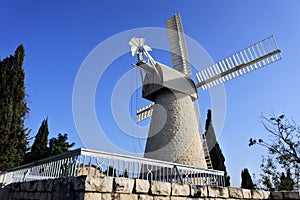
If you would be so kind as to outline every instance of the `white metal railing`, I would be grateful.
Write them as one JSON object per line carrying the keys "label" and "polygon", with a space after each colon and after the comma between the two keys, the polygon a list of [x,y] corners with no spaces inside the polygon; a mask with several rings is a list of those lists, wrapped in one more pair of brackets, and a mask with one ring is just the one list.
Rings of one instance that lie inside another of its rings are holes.
{"label": "white metal railing", "polygon": [[4,173],[0,174],[0,186],[9,184],[15,182],[19,182],[43,179],[50,179],[64,177],[86,175],[122,177],[162,181],[167,182],[173,182],[194,184],[201,185],[209,185],[224,186],[224,172],[208,169],[199,168],[195,167],[157,160],[143,158],[106,152],[85,149],[81,148],[35,162],[12,169]]}

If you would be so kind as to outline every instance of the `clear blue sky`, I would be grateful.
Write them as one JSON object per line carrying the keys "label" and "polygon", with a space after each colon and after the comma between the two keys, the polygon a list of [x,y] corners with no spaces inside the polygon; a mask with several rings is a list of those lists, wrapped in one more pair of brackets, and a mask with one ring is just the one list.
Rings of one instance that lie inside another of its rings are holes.
{"label": "clear blue sky", "polygon": [[[175,13],[180,12],[183,22],[185,33],[201,44],[215,61],[223,58],[253,43],[270,35],[274,34],[283,53],[283,60],[225,84],[226,98],[226,115],[224,127],[218,139],[226,159],[226,164],[234,186],[240,186],[240,172],[245,167],[259,175],[260,156],[266,152],[260,147],[248,148],[248,141],[250,137],[265,137],[266,133],[259,121],[259,116],[263,113],[267,114],[273,111],[278,114],[284,113],[300,124],[300,112],[298,108],[300,100],[298,77],[300,73],[299,65],[300,47],[300,2],[296,0],[282,1],[266,0],[222,1],[101,1],[18,1],[0,1],[0,54],[1,59],[13,53],[19,43],[25,46],[26,54],[24,66],[26,73],[26,91],[28,95],[28,105],[31,109],[26,123],[28,127],[32,129],[31,136],[35,135],[42,120],[48,116],[50,129],[50,137],[57,136],[58,132],[68,133],[70,141],[76,142],[76,147],[83,147],[73,119],[72,108],[72,95],[74,82],[78,71],[83,61],[94,48],[103,41],[116,34],[131,29],[143,27],[165,27],[165,21]],[[104,74],[98,85],[95,104],[98,119],[104,130],[115,144],[129,151],[141,151],[143,141],[133,140],[129,136],[124,136],[112,119],[110,107],[111,90],[118,79],[125,73],[131,69],[130,63],[137,61],[128,53],[114,61]],[[211,107],[209,93],[200,91],[199,103],[201,107],[202,118],[205,119],[206,109]],[[171,60],[165,53],[154,52],[156,60]],[[102,150],[111,151],[103,147],[98,147]],[[93,140],[102,140],[100,137]]]}

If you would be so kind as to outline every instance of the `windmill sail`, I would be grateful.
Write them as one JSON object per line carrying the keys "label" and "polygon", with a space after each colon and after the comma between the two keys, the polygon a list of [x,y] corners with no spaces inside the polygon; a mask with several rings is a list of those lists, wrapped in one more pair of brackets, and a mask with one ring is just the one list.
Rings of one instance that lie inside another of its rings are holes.
{"label": "windmill sail", "polygon": [[191,75],[191,71],[190,66],[187,50],[181,19],[179,14],[175,14],[173,17],[168,20],[167,19],[168,36],[170,47],[172,59],[173,68],[189,76]]}
{"label": "windmill sail", "polygon": [[222,83],[242,75],[260,68],[277,61],[281,59],[281,52],[278,47],[275,38],[271,36],[254,44],[214,64],[196,73],[196,77],[199,83],[195,85],[197,88],[200,87],[205,90]]}
{"label": "windmill sail", "polygon": [[150,103],[152,104],[149,104],[137,110],[136,115],[136,123],[138,123],[150,117],[151,117],[151,116],[153,112],[153,107],[154,103]]}

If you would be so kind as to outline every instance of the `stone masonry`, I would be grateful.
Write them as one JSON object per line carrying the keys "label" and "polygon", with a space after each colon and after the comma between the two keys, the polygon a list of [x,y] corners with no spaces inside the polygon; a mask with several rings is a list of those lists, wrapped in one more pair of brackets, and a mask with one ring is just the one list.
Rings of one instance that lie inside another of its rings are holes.
{"label": "stone masonry", "polygon": [[0,199],[3,200],[82,200],[193,200],[198,200],[203,199],[210,200],[221,199],[219,200],[248,199],[256,200],[261,199],[300,199],[299,192],[270,192],[258,190],[249,190],[237,188],[227,187],[201,186],[185,184],[187,185],[181,185],[173,183],[142,180],[116,177],[79,176],[81,177],[57,178],[59,179],[40,180],[28,182],[14,183],[0,188]]}
{"label": "stone masonry", "polygon": [[155,103],[145,150],[145,157],[155,159],[189,165],[195,166],[203,168],[207,168],[202,143],[201,143],[197,117],[195,111],[192,99],[189,95],[167,89],[165,89],[158,92],[156,95]]}

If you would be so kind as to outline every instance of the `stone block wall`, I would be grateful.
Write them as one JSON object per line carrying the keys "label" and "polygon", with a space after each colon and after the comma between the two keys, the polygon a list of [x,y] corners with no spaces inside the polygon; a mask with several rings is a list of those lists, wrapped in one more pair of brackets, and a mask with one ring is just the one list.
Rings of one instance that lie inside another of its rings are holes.
{"label": "stone block wall", "polygon": [[245,199],[300,199],[299,192],[270,192],[258,190],[251,190],[229,187],[200,186],[194,185],[182,185],[174,183],[170,183],[154,181],[150,182],[146,180],[123,178],[84,176],[79,177],[59,178],[58,179],[44,180],[10,184],[0,189],[0,199],[3,200],[82,200],[158,200],[196,200],[200,199],[213,200],[218,199],[222,200]]}

